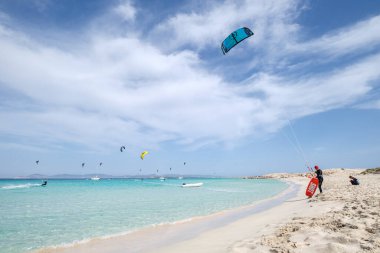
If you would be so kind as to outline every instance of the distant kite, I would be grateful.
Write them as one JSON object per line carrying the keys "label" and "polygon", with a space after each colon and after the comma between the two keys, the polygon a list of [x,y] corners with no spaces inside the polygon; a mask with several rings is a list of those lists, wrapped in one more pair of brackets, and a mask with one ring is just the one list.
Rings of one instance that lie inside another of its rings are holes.
{"label": "distant kite", "polygon": [[143,160],[145,156],[150,152],[147,151],[143,151],[140,156],[141,159]]}
{"label": "distant kite", "polygon": [[85,163],[82,163],[82,167],[86,166],[85,165]]}
{"label": "distant kite", "polygon": [[124,152],[122,151],[125,150],[125,146],[121,146],[120,148],[120,152]]}
{"label": "distant kite", "polygon": [[100,161],[99,166],[102,166],[102,162],[101,163]]}
{"label": "distant kite", "polygon": [[36,162],[37,166],[39,164],[39,160],[37,160]]}
{"label": "distant kite", "polygon": [[238,29],[230,34],[226,39],[222,42],[221,47],[223,54],[225,54],[234,47],[242,41],[247,38],[253,35],[254,33],[248,28],[245,27]]}

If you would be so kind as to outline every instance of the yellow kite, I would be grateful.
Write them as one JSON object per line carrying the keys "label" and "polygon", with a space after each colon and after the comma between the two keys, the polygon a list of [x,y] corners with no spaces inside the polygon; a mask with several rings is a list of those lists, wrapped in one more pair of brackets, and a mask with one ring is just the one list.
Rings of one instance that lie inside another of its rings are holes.
{"label": "yellow kite", "polygon": [[148,152],[149,151],[143,151],[140,156],[141,159],[143,160],[146,154],[147,156]]}

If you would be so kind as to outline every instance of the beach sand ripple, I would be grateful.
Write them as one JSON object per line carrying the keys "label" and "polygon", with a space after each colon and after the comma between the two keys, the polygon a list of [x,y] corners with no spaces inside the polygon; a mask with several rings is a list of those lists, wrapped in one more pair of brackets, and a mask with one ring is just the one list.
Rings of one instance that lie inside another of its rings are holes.
{"label": "beach sand ripple", "polygon": [[[329,174],[325,176],[324,185],[324,192],[309,200],[310,203],[331,202],[331,210],[315,217],[294,217],[291,222],[281,226],[272,234],[263,236],[257,240],[251,241],[248,240],[240,243],[234,248],[233,252],[269,252],[273,253],[300,252],[380,252],[380,175],[358,175],[352,171],[340,170],[335,173]],[[362,183],[358,186],[352,186],[348,181],[348,175],[355,175]]]}

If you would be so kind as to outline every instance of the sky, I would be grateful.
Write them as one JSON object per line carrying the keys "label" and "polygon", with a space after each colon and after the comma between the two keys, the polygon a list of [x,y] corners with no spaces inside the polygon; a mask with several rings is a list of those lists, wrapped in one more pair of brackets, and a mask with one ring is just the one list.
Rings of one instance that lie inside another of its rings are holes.
{"label": "sky", "polygon": [[[115,175],[155,174],[160,175],[171,173],[230,176],[260,175],[275,172],[307,172],[306,166],[318,164],[322,168],[369,168],[380,166],[380,2],[371,0],[356,1],[352,0],[339,1],[263,0],[208,1],[192,0],[96,0],[90,1],[64,0],[2,0],[0,7],[0,177],[16,177],[39,173],[44,175],[101,173]],[[240,43],[224,56],[220,48],[221,42],[232,32],[241,27],[249,27],[255,34]],[[150,151],[144,160],[140,160],[141,151]],[[120,152],[120,146],[126,146],[125,150]]]}

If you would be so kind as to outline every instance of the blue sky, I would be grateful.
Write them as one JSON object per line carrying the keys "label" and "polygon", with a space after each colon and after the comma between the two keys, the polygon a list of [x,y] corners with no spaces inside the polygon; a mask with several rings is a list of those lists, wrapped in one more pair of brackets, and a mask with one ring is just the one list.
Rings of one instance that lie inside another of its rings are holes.
{"label": "blue sky", "polygon": [[[305,163],[318,164],[323,168],[349,167],[354,168],[377,167],[380,163],[380,10],[380,1],[300,1],[296,0],[236,1],[74,1],[30,0],[30,1],[0,1],[0,177],[12,177],[40,173],[50,175],[65,173],[75,174],[98,173],[121,175],[148,174],[152,173],[167,174],[172,167],[172,173],[234,176],[257,175],[274,172],[306,172]],[[232,31],[243,26],[251,28],[255,34],[235,47],[226,56],[221,53],[220,44]],[[144,161],[140,161],[139,155],[144,149],[150,152]],[[118,151],[121,145],[127,146],[125,152]]]}

